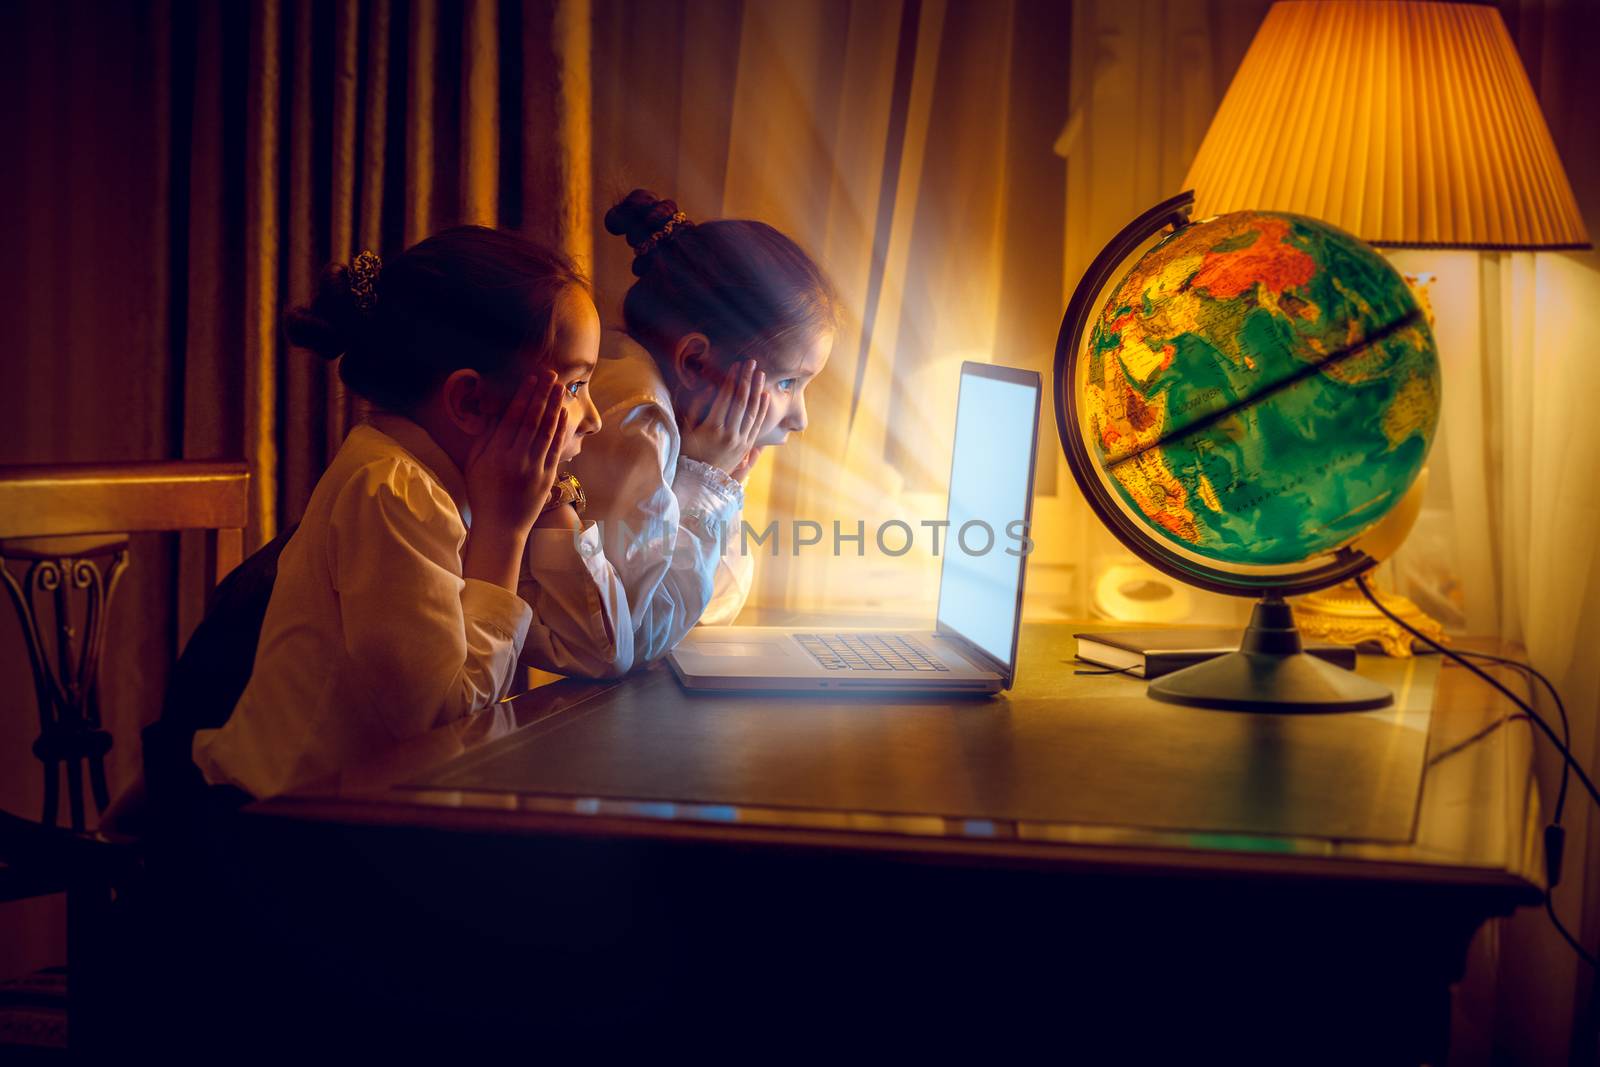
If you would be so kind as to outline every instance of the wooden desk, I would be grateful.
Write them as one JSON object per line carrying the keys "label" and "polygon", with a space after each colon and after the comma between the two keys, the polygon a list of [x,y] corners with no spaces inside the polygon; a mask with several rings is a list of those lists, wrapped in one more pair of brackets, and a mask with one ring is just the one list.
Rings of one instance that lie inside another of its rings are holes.
{"label": "wooden desk", "polygon": [[241,869],[264,953],[311,954],[344,975],[360,973],[376,1004],[452,1005],[480,1036],[515,1018],[565,1026],[625,1019],[816,1021],[856,1013],[881,1021],[903,1011],[948,1028],[948,1012],[1135,1050],[1211,1048],[1241,1058],[1438,1062],[1448,1036],[1449,994],[1473,932],[1485,919],[1540,900],[1537,809],[1527,722],[1502,720],[1509,708],[1487,687],[1453,665],[1363,657],[1360,669],[1397,690],[1396,707],[1358,715],[1275,717],[1181,708],[1149,701],[1137,679],[1075,675],[1069,625],[1026,626],[1016,689],[994,700],[875,703],[824,698],[684,694],[664,667],[612,683],[560,682],[400,747],[336,779],[247,809],[241,821]]}

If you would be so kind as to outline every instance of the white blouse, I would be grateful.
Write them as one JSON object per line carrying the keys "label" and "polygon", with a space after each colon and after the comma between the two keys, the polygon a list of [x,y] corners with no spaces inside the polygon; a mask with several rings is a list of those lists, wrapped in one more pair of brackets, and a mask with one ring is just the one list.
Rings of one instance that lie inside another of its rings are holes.
{"label": "white blouse", "polygon": [[650,353],[625,335],[610,333],[589,389],[602,419],[602,429],[588,439],[572,467],[584,487],[588,502],[585,516],[599,522],[605,554],[625,585],[632,626],[633,667],[649,663],[668,653],[696,623],[730,624],[743,608],[753,581],[753,556],[742,552],[743,486],[720,469],[680,455],[680,434],[667,385]]}
{"label": "white blouse", "polygon": [[462,577],[462,554],[470,521],[464,476],[421,426],[397,415],[377,415],[352,431],[317,485],[298,529],[283,548],[250,679],[225,727],[197,732],[191,753],[208,782],[235,785],[258,797],[270,796],[332,772],[352,760],[490,705],[507,695],[520,663],[562,673],[598,676],[620,672],[634,658],[623,585],[607,562],[593,524],[579,534],[538,528],[531,533],[517,595],[491,583]]}

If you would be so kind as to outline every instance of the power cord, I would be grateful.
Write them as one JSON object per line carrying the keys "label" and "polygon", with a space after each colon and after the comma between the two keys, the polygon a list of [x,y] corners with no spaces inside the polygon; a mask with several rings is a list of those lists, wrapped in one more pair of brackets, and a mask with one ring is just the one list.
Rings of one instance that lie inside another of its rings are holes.
{"label": "power cord", "polygon": [[1449,747],[1429,758],[1427,766],[1432,767],[1458,754],[1496,732],[1503,726],[1514,721],[1528,721],[1528,716],[1519,713],[1512,715],[1506,715],[1496,720],[1469,737]]}
{"label": "power cord", "polygon": [[[1600,970],[1600,959],[1586,950],[1562,923],[1554,910],[1551,892],[1559,882],[1564,851],[1564,830],[1562,826],[1569,774],[1575,774],[1600,809],[1600,791],[1570,750],[1570,721],[1563,703],[1550,680],[1530,664],[1482,653],[1459,653],[1449,649],[1403,620],[1382,604],[1372,591],[1364,575],[1355,578],[1357,586],[1378,611],[1418,641],[1470,671],[1512,701],[1548,738],[1563,758],[1562,774],[1552,821],[1544,830],[1547,883],[1544,908],[1556,929],[1578,955],[1593,968]],[[1541,682],[1551,695],[1559,711],[1565,739],[1559,738],[1532,706],[1469,660],[1468,657],[1501,663],[1522,671]],[[1472,740],[1479,739],[1490,731],[1481,731]],[[1491,730],[1509,720],[1504,719],[1492,726]]]}
{"label": "power cord", "polygon": [[[1079,668],[1074,670],[1074,675],[1115,675],[1128,674],[1141,668],[1143,664],[1135,664],[1121,668],[1101,667],[1095,664],[1090,668]],[[1073,662],[1093,664],[1093,662],[1079,658]]]}

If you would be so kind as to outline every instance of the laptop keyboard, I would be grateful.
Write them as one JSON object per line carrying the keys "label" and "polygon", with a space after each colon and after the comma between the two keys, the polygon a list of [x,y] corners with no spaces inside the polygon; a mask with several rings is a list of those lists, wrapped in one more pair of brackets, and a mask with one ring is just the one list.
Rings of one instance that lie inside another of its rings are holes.
{"label": "laptop keyboard", "polygon": [[901,670],[936,672],[948,671],[948,667],[931,658],[910,640],[900,635],[852,634],[796,634],[795,638],[825,669],[866,671]]}

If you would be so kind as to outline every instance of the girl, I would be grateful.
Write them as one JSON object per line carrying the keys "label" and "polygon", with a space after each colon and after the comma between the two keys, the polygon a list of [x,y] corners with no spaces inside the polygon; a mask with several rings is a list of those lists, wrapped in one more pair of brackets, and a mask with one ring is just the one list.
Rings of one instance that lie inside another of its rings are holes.
{"label": "girl", "polygon": [[589,514],[599,520],[609,557],[624,582],[631,614],[633,663],[643,664],[667,653],[697,622],[728,623],[738,615],[751,588],[753,560],[741,551],[743,484],[762,450],[806,428],[805,389],[828,363],[836,324],[836,297],[821,270],[794,242],[765,223],[732,219],[695,225],[670,201],[636,189],[605,214],[605,227],[632,245],[635,282],[623,301],[626,334],[610,339],[593,387],[606,429],[594,438],[574,468],[588,492]]}
{"label": "girl", "polygon": [[287,314],[289,340],[339,362],[343,383],[372,404],[376,413],[352,431],[313,492],[299,528],[283,548],[249,681],[225,727],[196,733],[192,754],[206,780],[265,797],[330,772],[352,757],[488,706],[506,695],[519,661],[564,673],[609,674],[631,662],[631,634],[622,587],[600,548],[597,530],[584,528],[557,484],[558,470],[602,424],[585,388],[598,355],[599,323],[584,280],[566,259],[513,234],[467,226],[430,237],[386,264],[365,251],[349,266],[329,267],[310,306]]}

